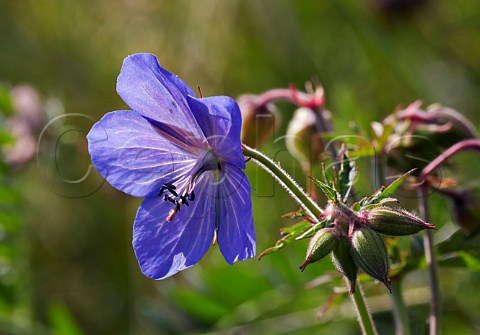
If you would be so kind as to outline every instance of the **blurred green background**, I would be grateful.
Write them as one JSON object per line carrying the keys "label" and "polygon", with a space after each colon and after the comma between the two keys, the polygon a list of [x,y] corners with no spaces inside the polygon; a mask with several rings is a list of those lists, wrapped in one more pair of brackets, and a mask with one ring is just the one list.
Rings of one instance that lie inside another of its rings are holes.
{"label": "blurred green background", "polygon": [[[319,78],[326,91],[326,107],[331,110],[336,131],[349,133],[352,121],[364,128],[372,121],[382,119],[399,105],[405,106],[419,98],[427,105],[436,101],[458,110],[479,126],[480,86],[480,4],[470,0],[447,1],[372,0],[356,1],[232,0],[228,1],[104,0],[27,0],[3,2],[0,11],[0,80],[7,89],[24,83],[33,86],[40,94],[46,122],[51,121],[43,134],[37,133],[39,153],[30,164],[2,173],[2,201],[7,201],[3,216],[0,253],[0,334],[310,334],[360,334],[346,294],[340,294],[334,306],[320,319],[316,314],[342,283],[340,278],[320,286],[323,275],[334,269],[328,260],[300,272],[297,267],[304,261],[305,240],[259,261],[253,259],[230,266],[225,263],[217,247],[212,247],[199,264],[160,283],[141,276],[131,245],[132,223],[140,201],[116,191],[93,170],[79,183],[67,182],[82,179],[90,165],[85,136],[95,121],[108,111],[128,108],[115,92],[116,79],[125,56],[138,52],[154,52],[162,65],[185,80],[193,88],[201,85],[204,96],[256,93],[293,83],[300,88],[313,77]],[[448,269],[441,271],[443,334],[480,334],[479,273]],[[247,171],[252,182],[258,253],[273,245],[279,236],[278,228],[294,223],[279,216],[297,208],[292,200],[264,173],[249,165]],[[416,335],[424,333],[429,297],[426,273],[418,270],[405,279],[404,288]],[[389,295],[384,288],[369,282],[365,285],[381,334],[394,334]],[[263,147],[300,179],[300,169],[289,157],[282,142]],[[433,223],[450,221],[448,205],[434,198]],[[463,175],[478,178],[478,165],[460,166]],[[283,127],[277,135],[281,135],[293,109],[281,104]]]}

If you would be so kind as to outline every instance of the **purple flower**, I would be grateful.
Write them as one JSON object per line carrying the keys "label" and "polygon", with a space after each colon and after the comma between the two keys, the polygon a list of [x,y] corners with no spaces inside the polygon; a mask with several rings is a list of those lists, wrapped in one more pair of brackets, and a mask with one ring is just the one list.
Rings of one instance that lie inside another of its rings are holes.
{"label": "purple flower", "polygon": [[192,90],[180,79],[160,66],[155,56],[150,54],[136,54],[126,58],[117,81],[117,92],[134,111],[122,110],[109,113],[93,126],[87,137],[93,164],[112,186],[133,196],[145,198],[136,215],[133,234],[133,247],[142,271],[146,276],[156,279],[166,278],[197,263],[216,239],[223,256],[229,264],[252,257],[255,253],[255,235],[253,225],[250,184],[243,171],[245,164],[240,141],[241,119],[239,108],[233,99],[223,96],[197,99]]}

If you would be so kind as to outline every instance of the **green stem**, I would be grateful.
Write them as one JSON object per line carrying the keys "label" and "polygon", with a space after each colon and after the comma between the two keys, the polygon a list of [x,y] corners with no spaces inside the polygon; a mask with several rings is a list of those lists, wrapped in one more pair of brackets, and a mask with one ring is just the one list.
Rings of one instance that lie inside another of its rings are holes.
{"label": "green stem", "polygon": [[271,174],[273,178],[277,181],[302,208],[308,215],[318,223],[320,222],[319,218],[323,211],[318,205],[295,181],[290,175],[271,159],[262,153],[243,144],[242,145],[242,149],[245,156],[249,157],[262,168],[266,171]]}
{"label": "green stem", "polygon": [[411,335],[409,320],[408,315],[408,311],[405,304],[402,296],[401,283],[401,278],[396,277],[391,280],[392,293],[393,313],[396,327],[396,334],[401,335]]}
{"label": "green stem", "polygon": [[[429,335],[438,335],[438,328],[440,312],[440,291],[437,265],[433,242],[433,234],[429,231],[425,231],[423,240],[424,242],[425,258],[427,263],[429,274],[431,294],[430,312],[429,321]],[[424,182],[419,188],[419,208],[423,219],[427,222],[429,222],[430,216],[427,195],[428,187]]]}
{"label": "green stem", "polygon": [[356,308],[358,322],[359,322],[363,335],[378,335],[378,333],[373,322],[373,319],[369,310],[367,306],[363,290],[359,282],[356,283],[356,288],[353,294],[350,295],[352,302]]}
{"label": "green stem", "polygon": [[[285,172],[278,164],[260,152],[247,146],[242,143],[242,149],[245,156],[249,157],[263,169],[272,175],[272,176],[280,185],[286,189],[289,194],[305,211],[313,219],[319,223],[318,219],[323,212],[322,208],[294,181],[292,177]],[[354,293],[350,296],[355,307],[361,328],[364,335],[378,335],[371,315],[366,304],[362,288],[358,282]]]}

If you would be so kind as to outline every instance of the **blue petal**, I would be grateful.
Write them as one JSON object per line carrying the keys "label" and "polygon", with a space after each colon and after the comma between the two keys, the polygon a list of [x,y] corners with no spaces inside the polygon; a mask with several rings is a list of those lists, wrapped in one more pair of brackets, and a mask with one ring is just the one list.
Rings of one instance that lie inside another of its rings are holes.
{"label": "blue petal", "polygon": [[98,122],[92,128],[87,136],[89,150],[93,164],[100,173],[111,185],[124,192],[139,197],[156,196],[164,183],[173,183],[188,174],[195,164],[196,156],[190,152],[173,144],[171,140],[164,137],[157,128],[137,113],[130,111],[115,111],[107,114]]}
{"label": "blue petal", "polygon": [[199,99],[189,96],[187,100],[196,119],[209,143],[218,157],[225,161],[235,165],[241,168],[245,168],[245,163],[243,154],[241,150],[241,141],[240,136],[242,121],[240,111],[236,102],[229,97],[223,96],[212,97]]}
{"label": "blue petal", "polygon": [[251,197],[251,188],[248,180],[243,171],[234,166],[226,164],[221,172],[218,187],[218,243],[221,251],[226,261],[231,264],[237,261],[248,259],[254,256],[256,243],[253,222]]}
{"label": "blue petal", "polygon": [[119,76],[117,82],[117,92],[128,105],[135,111],[148,118],[171,126],[177,129],[182,129],[181,137],[192,137],[197,139],[201,142],[205,141],[203,134],[195,119],[186,101],[186,96],[190,95],[195,96],[194,92],[179,78],[175,75],[164,69],[160,66],[156,57],[151,54],[134,54],[125,59]]}
{"label": "blue petal", "polygon": [[159,199],[145,199],[138,211],[134,224],[133,245],[136,256],[142,271],[147,276],[154,279],[163,279],[172,275],[193,265],[199,261],[207,251],[213,240],[215,225],[215,193],[216,189],[214,172],[208,172],[201,175],[195,187],[196,199],[190,202],[188,207],[182,205],[180,210],[170,223],[165,220],[174,204]]}

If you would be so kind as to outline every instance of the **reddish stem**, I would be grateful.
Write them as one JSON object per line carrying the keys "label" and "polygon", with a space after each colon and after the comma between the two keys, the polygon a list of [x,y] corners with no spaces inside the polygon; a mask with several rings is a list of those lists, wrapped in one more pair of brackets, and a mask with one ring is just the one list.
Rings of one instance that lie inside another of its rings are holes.
{"label": "reddish stem", "polygon": [[459,142],[452,146],[436,158],[425,167],[422,171],[420,175],[421,181],[425,181],[425,178],[433,172],[440,167],[449,159],[453,156],[461,152],[468,150],[473,150],[480,151],[480,140],[476,139],[469,139],[471,140],[466,140]]}

